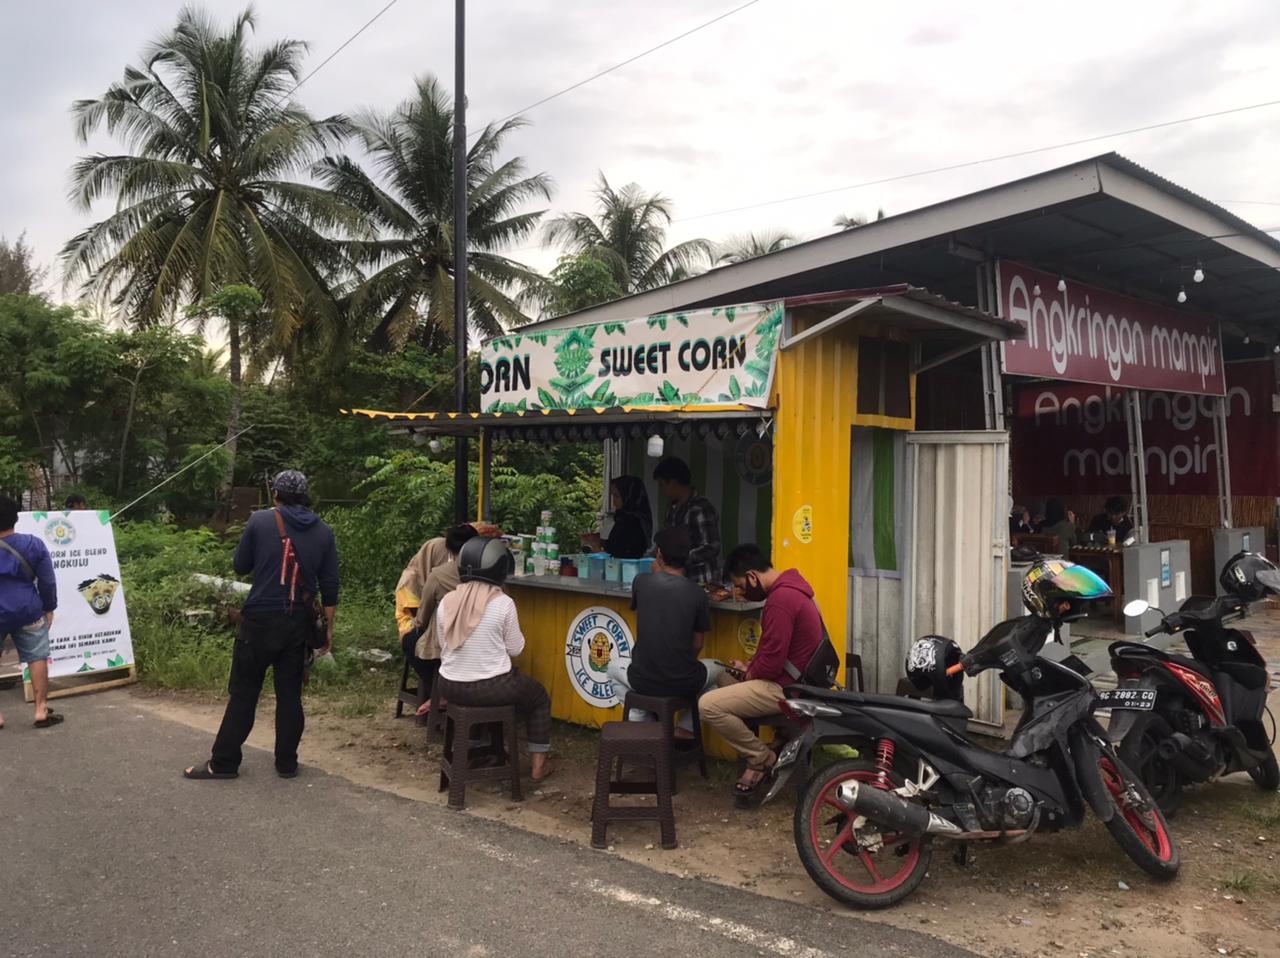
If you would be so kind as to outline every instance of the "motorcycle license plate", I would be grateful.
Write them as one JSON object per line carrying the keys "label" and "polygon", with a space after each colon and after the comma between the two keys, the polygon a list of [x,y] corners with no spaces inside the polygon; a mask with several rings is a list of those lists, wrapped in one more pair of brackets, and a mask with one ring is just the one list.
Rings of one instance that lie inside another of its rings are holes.
{"label": "motorcycle license plate", "polygon": [[1099,708],[1122,709],[1148,711],[1154,709],[1157,694],[1155,689],[1123,688],[1118,688],[1099,692]]}

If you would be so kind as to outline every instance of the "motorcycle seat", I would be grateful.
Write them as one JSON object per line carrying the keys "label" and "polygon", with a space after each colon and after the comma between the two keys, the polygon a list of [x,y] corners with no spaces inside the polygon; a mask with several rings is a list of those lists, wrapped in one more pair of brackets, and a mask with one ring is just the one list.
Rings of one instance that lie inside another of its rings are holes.
{"label": "motorcycle seat", "polygon": [[972,718],[972,713],[962,702],[948,699],[915,699],[902,696],[845,691],[811,689],[806,687],[804,696],[855,705],[879,706],[926,713],[943,718],[960,719]]}

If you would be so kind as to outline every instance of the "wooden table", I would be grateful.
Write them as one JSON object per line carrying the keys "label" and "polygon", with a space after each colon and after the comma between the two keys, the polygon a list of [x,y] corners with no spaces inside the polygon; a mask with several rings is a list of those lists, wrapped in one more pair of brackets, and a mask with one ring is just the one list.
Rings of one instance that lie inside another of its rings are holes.
{"label": "wooden table", "polygon": [[1119,546],[1107,546],[1076,546],[1071,549],[1069,556],[1070,560],[1097,572],[1112,589],[1113,597],[1111,601],[1113,618],[1121,625],[1124,621],[1123,609],[1124,603],[1124,574],[1123,549]]}

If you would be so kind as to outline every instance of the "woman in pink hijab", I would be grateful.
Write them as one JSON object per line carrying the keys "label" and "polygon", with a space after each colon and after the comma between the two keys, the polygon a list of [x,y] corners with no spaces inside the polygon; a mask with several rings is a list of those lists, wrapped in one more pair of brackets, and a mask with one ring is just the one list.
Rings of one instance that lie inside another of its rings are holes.
{"label": "woman in pink hijab", "polygon": [[512,705],[527,724],[528,749],[531,759],[531,776],[535,782],[545,780],[553,771],[548,759],[551,732],[550,697],[541,683],[517,670],[510,659],[523,651],[525,642],[519,626],[515,602],[501,590],[514,562],[505,543],[500,539],[477,537],[464,544],[457,559],[461,585],[442,599],[436,611],[436,631],[441,650],[441,663],[438,680],[441,697],[453,703],[478,706]]}

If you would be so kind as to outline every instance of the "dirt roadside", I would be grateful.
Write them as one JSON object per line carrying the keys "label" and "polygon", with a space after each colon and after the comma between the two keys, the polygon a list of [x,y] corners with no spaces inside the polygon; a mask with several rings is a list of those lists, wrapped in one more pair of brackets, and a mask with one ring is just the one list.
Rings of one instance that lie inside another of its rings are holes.
{"label": "dirt roadside", "polygon": [[[1093,821],[1083,831],[1038,837],[1025,846],[977,846],[963,869],[940,843],[928,878],[916,895],[898,908],[862,917],[925,931],[994,958],[1042,956],[1155,956],[1181,958],[1210,955],[1280,956],[1280,796],[1263,796],[1246,776],[1234,776],[1213,786],[1192,790],[1173,824],[1185,862],[1177,882],[1157,887],[1127,861],[1102,827]],[[662,870],[844,912],[812,884],[798,862],[792,841],[792,794],[759,811],[736,811],[729,790],[734,770],[726,763],[714,763],[711,781],[703,782],[692,769],[683,771],[677,803],[678,850],[658,849],[656,827],[644,824],[618,825],[610,831],[611,852]],[[425,732],[409,719],[393,720],[390,703],[374,718],[345,718],[316,703],[310,706],[302,761],[355,782],[421,802],[445,803],[437,789],[439,745],[425,746]],[[527,787],[524,803],[511,803],[496,786],[469,788],[467,812],[567,841],[588,845],[595,748],[594,733],[557,723],[554,747],[558,770],[547,784]],[[154,692],[134,690],[134,703],[157,714],[214,733],[222,711],[218,700]],[[265,707],[250,742],[271,748],[270,712]],[[1280,692],[1271,706],[1280,712]]]}

